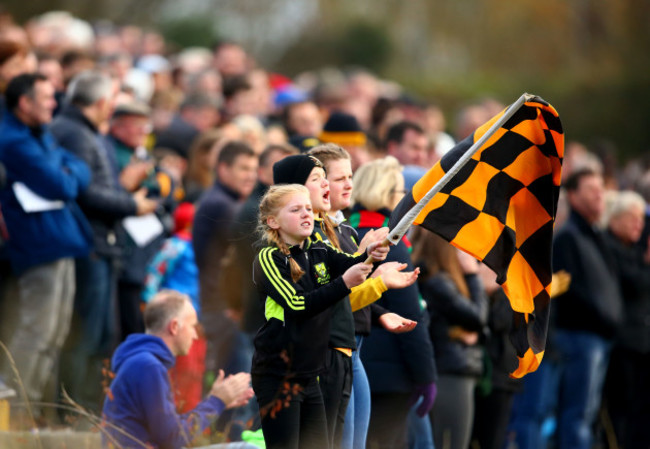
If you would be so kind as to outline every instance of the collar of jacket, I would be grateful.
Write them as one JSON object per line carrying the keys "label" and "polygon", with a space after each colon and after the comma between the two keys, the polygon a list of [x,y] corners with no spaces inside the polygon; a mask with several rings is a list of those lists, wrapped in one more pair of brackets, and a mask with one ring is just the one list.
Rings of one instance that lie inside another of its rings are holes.
{"label": "collar of jacket", "polygon": [[83,113],[80,108],[75,105],[71,104],[67,104],[61,112],[61,115],[69,118],[75,121],[82,123],[87,127],[92,130],[92,132],[96,134],[100,132],[98,129]]}
{"label": "collar of jacket", "polygon": [[224,191],[227,195],[238,201],[242,199],[242,196],[237,192],[231,188],[217,180],[214,185]]}
{"label": "collar of jacket", "polygon": [[289,247],[289,253],[290,253],[287,257],[295,258],[307,252],[311,246],[313,242],[311,237],[308,237],[303,243],[302,247],[299,245],[294,245]]}
{"label": "collar of jacket", "polygon": [[36,127],[30,127],[23,122],[19,119],[15,115],[12,111],[6,110],[5,115],[2,121],[12,128],[16,130],[21,130],[32,135],[37,138],[39,138],[45,133],[46,129],[46,125],[40,125]]}
{"label": "collar of jacket", "polygon": [[585,218],[572,208],[570,211],[569,219],[580,231],[588,233],[591,235],[595,235],[600,234],[600,230],[598,226],[589,224]]}

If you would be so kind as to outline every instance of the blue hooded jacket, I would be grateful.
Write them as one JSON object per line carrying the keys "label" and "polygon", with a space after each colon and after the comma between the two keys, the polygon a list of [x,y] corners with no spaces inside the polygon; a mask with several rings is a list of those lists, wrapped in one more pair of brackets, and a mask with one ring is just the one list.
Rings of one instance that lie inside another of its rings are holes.
{"label": "blue hooded jacket", "polygon": [[175,363],[175,357],[162,339],[156,336],[144,334],[131,334],[117,349],[112,360],[112,370],[115,376],[104,403],[103,416],[106,422],[105,433],[102,437],[104,447],[139,448],[179,449],[190,444],[191,440],[203,432],[225,407],[224,402],[211,395],[189,413],[182,415],[176,413],[168,371]]}

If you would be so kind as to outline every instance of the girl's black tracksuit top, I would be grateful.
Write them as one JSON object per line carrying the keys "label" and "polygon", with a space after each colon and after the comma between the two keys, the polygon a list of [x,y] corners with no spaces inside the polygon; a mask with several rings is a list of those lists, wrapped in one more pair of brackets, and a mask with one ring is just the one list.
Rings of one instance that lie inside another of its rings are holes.
{"label": "girl's black tracksuit top", "polygon": [[[255,350],[251,373],[259,375],[272,375],[301,378],[317,375],[322,371],[324,358],[330,337],[330,323],[333,310],[331,306],[351,293],[341,275],[354,264],[364,262],[367,257],[364,253],[355,257],[337,250],[321,241],[308,238],[301,248],[295,245],[289,249],[290,255],[285,255],[277,247],[267,247],[261,250],[254,262],[253,274],[256,287],[265,306],[266,322],[258,332],[254,340]],[[290,258],[294,259],[305,273],[297,282],[293,282],[290,270]]]}

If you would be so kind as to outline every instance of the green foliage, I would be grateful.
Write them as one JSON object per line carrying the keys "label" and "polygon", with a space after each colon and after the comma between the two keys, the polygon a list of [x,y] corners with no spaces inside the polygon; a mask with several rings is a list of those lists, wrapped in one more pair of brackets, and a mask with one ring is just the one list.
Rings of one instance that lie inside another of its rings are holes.
{"label": "green foliage", "polygon": [[308,34],[306,35],[286,52],[282,59],[276,63],[276,69],[290,75],[306,70],[318,69],[327,66],[342,67],[355,65],[363,67],[380,74],[393,57],[393,45],[384,27],[364,21],[357,21],[347,25],[338,26],[334,29],[325,26],[311,28]]}
{"label": "green foliage", "polygon": [[218,40],[218,35],[214,21],[211,17],[199,16],[190,16],[188,17],[175,19],[166,21],[160,24],[160,30],[166,40],[179,48],[195,46],[204,47],[211,47]]}
{"label": "green foliage", "polygon": [[341,34],[336,46],[338,47],[342,64],[347,65],[361,65],[375,72],[381,72],[390,60],[392,52],[392,44],[385,27],[364,21],[360,21],[352,24]]}

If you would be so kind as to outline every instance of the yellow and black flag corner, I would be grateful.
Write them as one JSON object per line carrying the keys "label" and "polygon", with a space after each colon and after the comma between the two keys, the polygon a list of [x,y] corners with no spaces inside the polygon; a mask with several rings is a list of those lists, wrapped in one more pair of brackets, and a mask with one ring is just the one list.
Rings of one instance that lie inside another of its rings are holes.
{"label": "yellow and black flag corner", "polygon": [[[550,297],[552,273],[552,235],[561,181],[561,167],[564,149],[564,136],[558,113],[552,106],[539,97],[530,97],[485,143],[431,200],[413,222],[436,233],[458,248],[471,254],[495,271],[514,312],[514,323],[511,339],[519,359],[519,366],[510,376],[518,378],[537,369],[544,353],[550,310]],[[399,221],[486,132],[504,114],[505,109],[452,149],[417,182],[392,213],[389,225],[391,230]]]}

